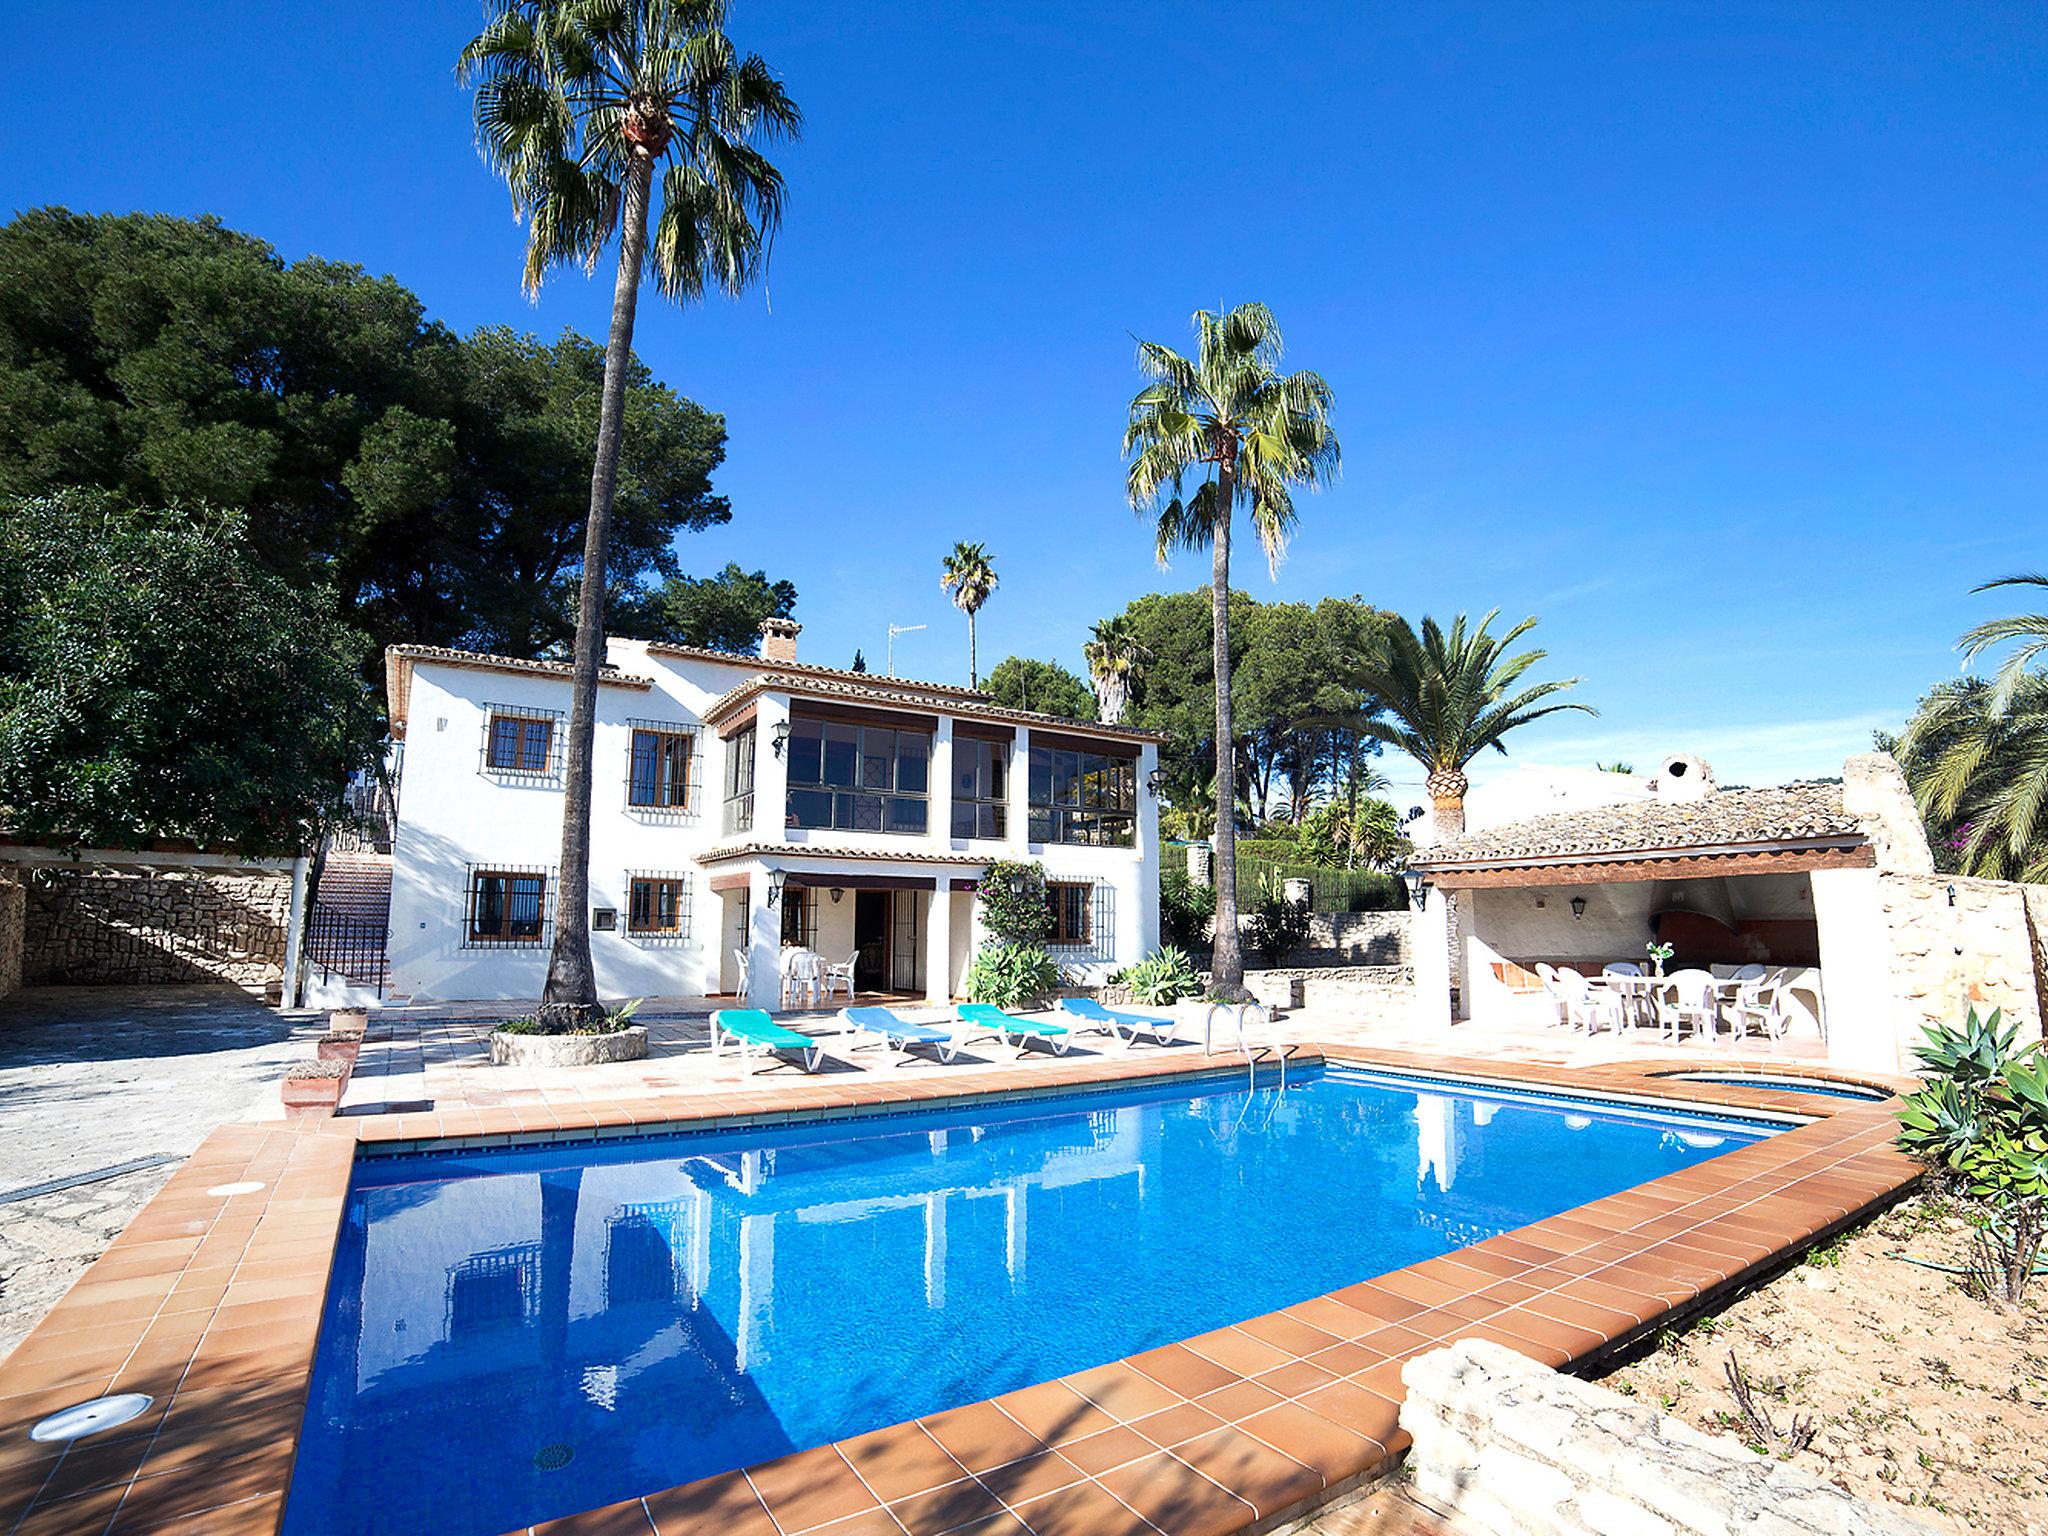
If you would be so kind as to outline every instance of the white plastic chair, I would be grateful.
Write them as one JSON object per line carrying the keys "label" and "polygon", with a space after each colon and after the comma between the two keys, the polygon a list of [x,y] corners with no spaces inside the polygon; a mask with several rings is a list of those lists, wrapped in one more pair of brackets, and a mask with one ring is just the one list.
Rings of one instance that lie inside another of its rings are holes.
{"label": "white plastic chair", "polygon": [[822,974],[824,1001],[829,1004],[836,988],[843,984],[849,1003],[855,998],[854,972],[858,957],[857,949],[842,963],[824,963]]}
{"label": "white plastic chair", "polygon": [[1556,968],[1544,962],[1537,962],[1533,967],[1546,997],[1554,1009],[1555,1016],[1552,1022],[1560,1026],[1568,1026],[1570,1021],[1568,998]]}
{"label": "white plastic chair", "polygon": [[1774,1044],[1782,1040],[1790,1028],[1792,1016],[1784,990],[1777,983],[1775,973],[1746,980],[1739,990],[1732,1007],[1734,1035],[1738,1041],[1746,1037],[1753,1028]]}
{"label": "white plastic chair", "polygon": [[1699,969],[1687,969],[1671,974],[1655,992],[1655,1008],[1660,1034],[1679,1044],[1685,1027],[1688,1023],[1703,1031],[1710,1046],[1716,1041],[1719,1025],[1719,991],[1711,972]]}
{"label": "white plastic chair", "polygon": [[736,995],[743,1003],[748,999],[751,968],[751,952],[742,948],[735,948],[731,951],[736,967]]}
{"label": "white plastic chair", "polygon": [[1759,980],[1766,975],[1766,967],[1759,963],[1749,963],[1736,968],[1728,979],[1739,982],[1749,982]]}
{"label": "white plastic chair", "polygon": [[1641,965],[1633,961],[1609,962],[1603,966],[1603,974],[1640,977],[1645,974]]}
{"label": "white plastic chair", "polygon": [[1560,967],[1557,972],[1560,988],[1564,996],[1567,1026],[1591,1035],[1604,1026],[1619,1032],[1622,1022],[1619,997],[1604,990],[1597,990],[1583,974],[1570,967]]}
{"label": "white plastic chair", "polygon": [[824,984],[824,963],[821,956],[809,950],[798,950],[787,955],[782,968],[782,990],[784,1007],[791,1006],[799,995],[811,1006],[817,1005],[822,995]]}

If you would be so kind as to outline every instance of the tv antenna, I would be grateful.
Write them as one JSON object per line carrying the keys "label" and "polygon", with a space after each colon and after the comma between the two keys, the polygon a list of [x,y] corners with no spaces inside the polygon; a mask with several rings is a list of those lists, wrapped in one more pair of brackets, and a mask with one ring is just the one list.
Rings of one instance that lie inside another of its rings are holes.
{"label": "tv antenna", "polygon": [[927,624],[902,626],[891,623],[888,627],[887,662],[887,675],[892,679],[896,676],[894,668],[893,655],[894,641],[898,635],[927,629]]}

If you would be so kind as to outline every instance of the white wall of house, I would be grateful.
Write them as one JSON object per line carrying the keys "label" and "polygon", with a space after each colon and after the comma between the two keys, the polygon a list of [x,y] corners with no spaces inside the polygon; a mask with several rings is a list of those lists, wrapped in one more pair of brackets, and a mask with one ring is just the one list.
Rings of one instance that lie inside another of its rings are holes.
{"label": "white wall of house", "polygon": [[[1060,963],[1083,981],[1099,981],[1158,943],[1157,802],[1142,784],[1157,762],[1156,746],[1138,745],[1137,847],[1094,848],[1028,842],[1028,726],[1016,729],[1008,838],[958,841],[951,836],[952,717],[942,713],[933,746],[927,831],[919,836],[785,828],[786,763],[770,746],[775,724],[791,715],[788,696],[764,692],[756,702],[756,814],[751,832],[727,834],[722,823],[728,744],[702,718],[712,703],[762,668],[752,657],[721,660],[653,653],[641,643],[613,641],[608,658],[626,674],[653,679],[653,688],[600,685],[593,759],[591,904],[617,912],[617,927],[591,934],[600,991],[607,997],[702,995],[734,988],[737,947],[752,954],[752,1000],[769,1005],[776,1000],[782,914],[766,901],[771,871],[832,872],[848,894],[836,905],[821,891],[815,947],[836,960],[853,950],[854,893],[864,877],[935,881],[947,899],[920,902],[922,972],[934,1000],[955,994],[982,934],[973,897],[950,886],[974,878],[985,859],[1036,859],[1051,878],[1092,885],[1098,928],[1087,948],[1053,951]],[[535,999],[545,976],[546,946],[478,947],[467,938],[470,879],[477,869],[547,872],[550,921],[557,882],[563,793],[559,776],[530,777],[489,770],[483,752],[491,707],[558,712],[557,734],[566,733],[570,686],[563,676],[492,669],[420,658],[413,663],[393,863],[389,996],[416,1000]],[[684,812],[644,810],[626,804],[633,724],[653,721],[696,732],[691,806]],[[679,937],[646,938],[626,932],[629,882],[635,874],[681,878],[689,891],[688,931]],[[739,859],[711,857],[720,845],[781,844],[775,851]],[[749,880],[747,891],[713,890],[713,877]]]}

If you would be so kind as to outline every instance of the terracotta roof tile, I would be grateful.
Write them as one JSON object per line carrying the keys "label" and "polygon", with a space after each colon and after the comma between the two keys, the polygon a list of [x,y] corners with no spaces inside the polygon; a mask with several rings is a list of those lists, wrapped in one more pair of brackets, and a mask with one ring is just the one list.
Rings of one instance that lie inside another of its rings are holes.
{"label": "terracotta roof tile", "polygon": [[1815,783],[1716,792],[1701,800],[1685,802],[1650,800],[1557,813],[1474,831],[1418,852],[1412,861],[1417,868],[1467,867],[1487,864],[1562,861],[1591,857],[1760,845],[1842,843],[1866,836],[1859,822],[1844,809],[1841,783]]}

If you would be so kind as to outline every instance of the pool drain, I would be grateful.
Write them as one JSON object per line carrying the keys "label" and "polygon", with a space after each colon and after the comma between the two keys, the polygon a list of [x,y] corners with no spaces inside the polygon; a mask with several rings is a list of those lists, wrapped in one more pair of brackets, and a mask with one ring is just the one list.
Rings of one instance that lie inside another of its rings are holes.
{"label": "pool drain", "polygon": [[149,1395],[131,1393],[98,1398],[68,1407],[37,1422],[30,1431],[30,1440],[43,1443],[68,1441],[126,1424],[148,1410],[154,1401]]}
{"label": "pool drain", "polygon": [[543,1447],[533,1455],[532,1462],[536,1469],[543,1472],[550,1472],[562,1469],[573,1459],[573,1449],[565,1443],[558,1442]]}

